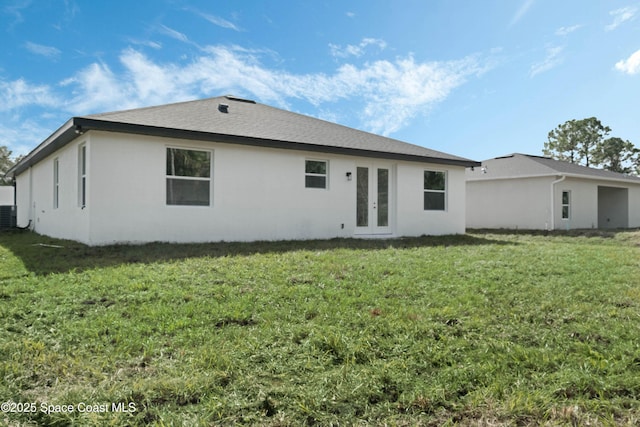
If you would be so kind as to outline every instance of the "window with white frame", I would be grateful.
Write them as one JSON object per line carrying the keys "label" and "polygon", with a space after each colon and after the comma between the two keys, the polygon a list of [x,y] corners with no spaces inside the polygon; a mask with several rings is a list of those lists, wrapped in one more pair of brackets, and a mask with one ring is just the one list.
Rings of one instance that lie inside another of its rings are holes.
{"label": "window with white frame", "polygon": [[446,172],[440,171],[432,171],[426,170],[424,173],[424,210],[433,211],[442,211],[446,210]]}
{"label": "window with white frame", "polygon": [[78,179],[79,183],[78,188],[78,205],[82,208],[86,207],[87,201],[87,153],[86,144],[79,145],[78,158]]}
{"label": "window with white frame", "polygon": [[570,191],[562,191],[562,202],[561,206],[562,214],[562,220],[566,220],[570,219],[570,200],[571,196]]}
{"label": "window with white frame", "polygon": [[204,150],[185,149],[167,147],[166,152],[166,205],[207,206],[211,206],[211,184],[212,152]]}
{"label": "window with white frame", "polygon": [[59,159],[55,158],[53,161],[53,208],[56,209],[59,207]]}
{"label": "window with white frame", "polygon": [[328,161],[324,160],[305,160],[305,188],[316,188],[325,189],[327,188],[328,168]]}

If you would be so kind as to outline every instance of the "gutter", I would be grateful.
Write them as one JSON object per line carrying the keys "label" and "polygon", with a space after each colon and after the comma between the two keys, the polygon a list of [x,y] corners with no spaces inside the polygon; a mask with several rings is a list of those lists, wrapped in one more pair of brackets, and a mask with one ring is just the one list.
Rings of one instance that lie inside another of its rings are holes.
{"label": "gutter", "polygon": [[555,230],[555,196],[554,198],[555,192],[555,185],[559,183],[564,181],[567,177],[566,175],[562,175],[561,178],[557,179],[550,184],[551,202],[551,230]]}

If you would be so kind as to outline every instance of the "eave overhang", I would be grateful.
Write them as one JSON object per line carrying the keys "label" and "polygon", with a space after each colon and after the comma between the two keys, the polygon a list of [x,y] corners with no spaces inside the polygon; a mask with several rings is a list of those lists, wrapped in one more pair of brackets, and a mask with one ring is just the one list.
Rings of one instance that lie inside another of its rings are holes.
{"label": "eave overhang", "polygon": [[564,173],[554,172],[556,173],[540,174],[526,175],[516,176],[518,175],[484,178],[475,178],[467,176],[466,179],[467,182],[472,182],[499,181],[520,179],[543,178],[558,179],[562,177],[594,181],[607,181],[619,183],[640,185],[640,179],[636,177],[631,177],[627,178],[623,177],[620,178],[591,175],[587,175],[571,173]]}
{"label": "eave overhang", "polygon": [[276,140],[235,135],[222,134],[184,129],[168,128],[128,123],[101,120],[84,117],[73,117],[7,172],[7,176],[16,176],[77,138],[84,133],[92,130],[190,140],[225,143],[261,147],[317,152],[374,158],[466,167],[479,167],[482,163],[466,159],[452,159],[388,152],[314,144],[301,142]]}

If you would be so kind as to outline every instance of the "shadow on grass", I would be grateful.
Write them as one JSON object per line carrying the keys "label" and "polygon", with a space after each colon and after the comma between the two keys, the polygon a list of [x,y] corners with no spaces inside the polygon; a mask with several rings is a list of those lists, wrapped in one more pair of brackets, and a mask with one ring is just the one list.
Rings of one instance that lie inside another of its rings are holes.
{"label": "shadow on grass", "polygon": [[297,251],[322,251],[338,249],[363,250],[379,250],[393,248],[441,247],[506,244],[513,245],[517,243],[468,235],[430,236],[383,239],[348,239],[340,238],[324,240],[232,242],[181,244],[173,243],[152,243],[137,245],[118,245],[90,247],[77,242],[52,238],[27,231],[0,231],[0,246],[9,250],[21,260],[27,270],[39,275],[72,271],[82,271],[95,268],[114,266],[130,263],[143,263],[148,264],[197,257],[247,256],[255,254],[282,253]]}

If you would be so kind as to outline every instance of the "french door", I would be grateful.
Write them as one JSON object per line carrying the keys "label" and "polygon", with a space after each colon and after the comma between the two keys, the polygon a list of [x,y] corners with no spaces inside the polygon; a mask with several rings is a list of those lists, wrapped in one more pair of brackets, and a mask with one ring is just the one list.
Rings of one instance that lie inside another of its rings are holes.
{"label": "french door", "polygon": [[357,166],[356,171],[356,234],[392,234],[392,217],[393,213],[392,204],[392,169],[390,165],[376,164],[362,164]]}

